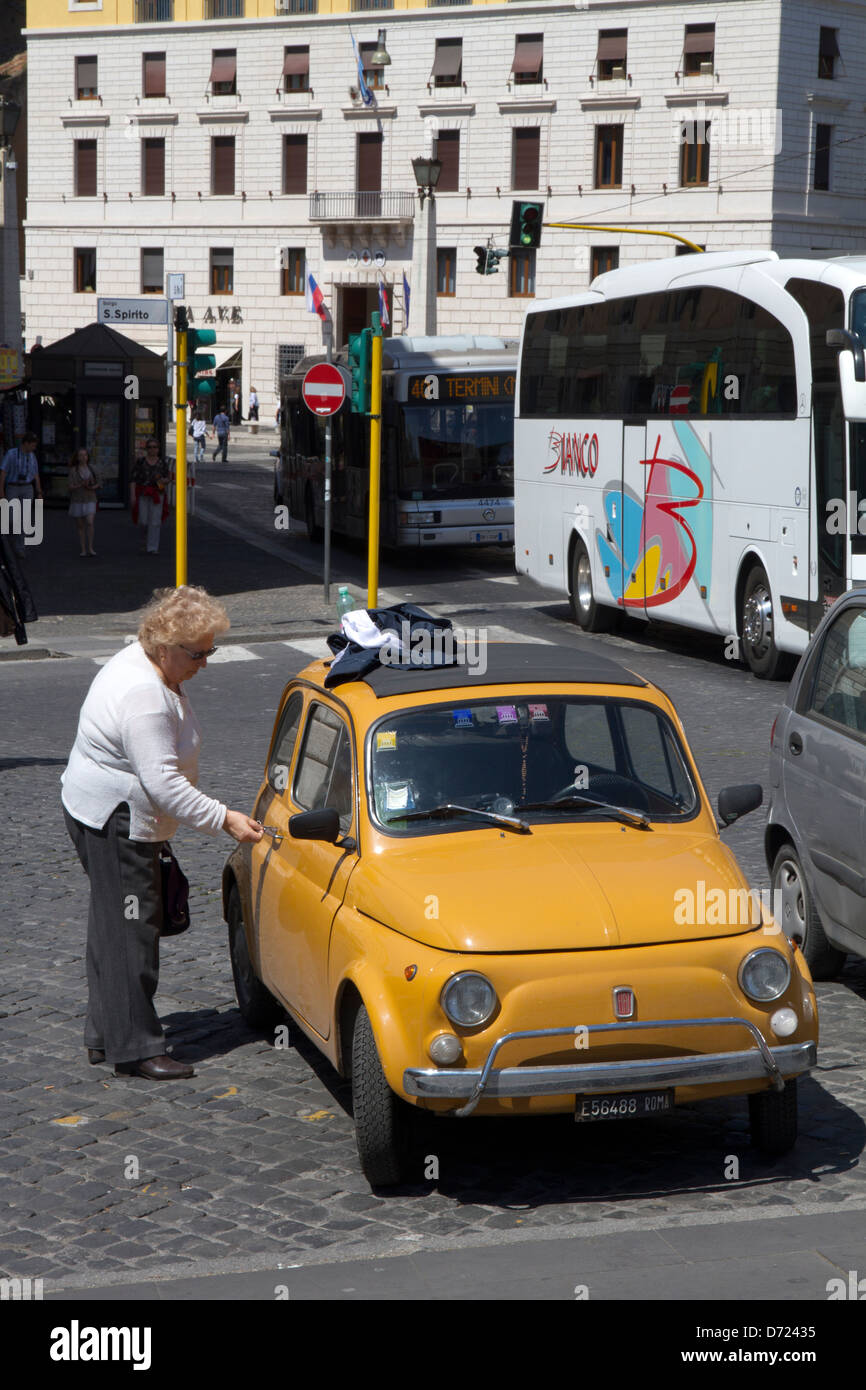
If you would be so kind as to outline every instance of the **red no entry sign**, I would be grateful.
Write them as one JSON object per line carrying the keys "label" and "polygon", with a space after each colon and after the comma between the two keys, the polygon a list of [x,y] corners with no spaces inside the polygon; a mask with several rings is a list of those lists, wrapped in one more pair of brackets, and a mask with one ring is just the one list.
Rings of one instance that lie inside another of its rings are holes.
{"label": "red no entry sign", "polygon": [[337,412],[345,401],[346,389],[342,374],[336,366],[328,363],[319,363],[308,370],[303,379],[302,386],[302,398],[311,412],[319,416],[328,416]]}

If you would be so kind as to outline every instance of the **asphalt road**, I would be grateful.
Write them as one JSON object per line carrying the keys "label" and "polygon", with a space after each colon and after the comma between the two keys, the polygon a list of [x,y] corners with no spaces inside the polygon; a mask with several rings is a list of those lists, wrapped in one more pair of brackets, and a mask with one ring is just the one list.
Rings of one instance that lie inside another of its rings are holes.
{"label": "asphalt road", "polygon": [[[774,1162],[760,1161],[749,1146],[744,1101],[716,1102],[652,1121],[577,1128],[568,1120],[432,1124],[420,1134],[410,1183],[390,1194],[371,1193],[357,1166],[346,1088],[302,1036],[282,1050],[246,1029],[235,1004],[219,897],[220,870],[230,844],[180,832],[174,844],[193,884],[194,925],[188,936],[164,944],[158,1005],[176,1055],[196,1061],[196,1079],[164,1088],[88,1066],[82,1045],[86,883],[62,824],[57,790],[84,694],[101,660],[118,644],[112,625],[94,613],[86,637],[67,642],[74,654],[41,661],[0,661],[0,807],[6,829],[0,955],[0,1064],[7,1079],[0,1100],[0,1273],[44,1280],[47,1298],[92,1295],[273,1298],[280,1268],[299,1297],[364,1298],[575,1297],[574,1286],[586,1283],[589,1297],[824,1300],[829,1277],[854,1269],[866,1230],[866,1182],[859,1164],[866,1112],[866,965],[852,959],[838,982],[819,986],[822,1032],[819,1069],[801,1085],[801,1140],[793,1154]],[[769,731],[784,687],[756,681],[724,659],[719,644],[679,633],[628,631],[601,639],[578,634],[560,600],[515,579],[506,555],[437,556],[382,567],[386,597],[411,598],[497,636],[596,648],[660,683],[676,702],[710,795],[729,783],[766,779]],[[275,709],[284,684],[316,651],[317,636],[277,638],[276,579],[284,565],[290,622],[301,622],[296,596],[317,581],[315,552],[302,537],[273,533],[266,461],[253,458],[203,478],[196,523],[199,544],[226,558],[254,594],[259,566],[268,566],[266,595],[276,640],[246,640],[243,634],[188,687],[204,731],[202,787],[233,805],[249,808],[259,784]],[[756,888],[767,886],[760,811],[726,833]],[[364,556],[337,547],[334,580],[363,583]],[[248,632],[261,636],[253,604]]]}

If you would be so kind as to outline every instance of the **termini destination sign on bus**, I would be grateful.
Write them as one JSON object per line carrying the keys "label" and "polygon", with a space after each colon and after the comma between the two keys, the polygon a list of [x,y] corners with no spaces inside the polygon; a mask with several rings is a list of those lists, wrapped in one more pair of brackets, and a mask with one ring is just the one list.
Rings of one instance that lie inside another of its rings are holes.
{"label": "termini destination sign on bus", "polygon": [[513,401],[515,388],[515,372],[494,372],[490,373],[433,373],[411,376],[408,381],[407,399],[413,402],[495,401],[500,400]]}

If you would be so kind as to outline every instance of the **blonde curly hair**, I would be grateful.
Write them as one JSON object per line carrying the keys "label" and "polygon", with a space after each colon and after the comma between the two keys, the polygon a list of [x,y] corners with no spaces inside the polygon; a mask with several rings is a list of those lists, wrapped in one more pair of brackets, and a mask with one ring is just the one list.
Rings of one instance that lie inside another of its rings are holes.
{"label": "blonde curly hair", "polygon": [[138,632],[138,640],[148,655],[156,658],[159,646],[193,644],[208,633],[223,633],[229,629],[230,622],[225,608],[201,587],[184,585],[177,588],[164,588],[155,590],[152,599],[143,611]]}

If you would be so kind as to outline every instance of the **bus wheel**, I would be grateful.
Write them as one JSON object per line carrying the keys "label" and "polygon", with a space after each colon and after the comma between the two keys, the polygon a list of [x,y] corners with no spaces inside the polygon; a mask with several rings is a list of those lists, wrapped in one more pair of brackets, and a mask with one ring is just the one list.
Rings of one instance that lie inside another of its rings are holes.
{"label": "bus wheel", "polygon": [[604,632],[611,628],[615,615],[612,610],[597,603],[594,597],[590,559],[582,540],[576,540],[572,557],[570,597],[573,614],[576,622],[585,632]]}
{"label": "bus wheel", "polygon": [[315,517],[315,511],[313,495],[311,489],[307,488],[305,495],[304,511],[307,537],[312,542],[319,542],[322,538],[322,529],[317,523]]}
{"label": "bus wheel", "polygon": [[745,659],[755,677],[772,680],[776,678],[784,664],[784,656],[776,646],[774,635],[772,595],[764,568],[758,565],[749,572],[744,589],[741,618],[742,648]]}

